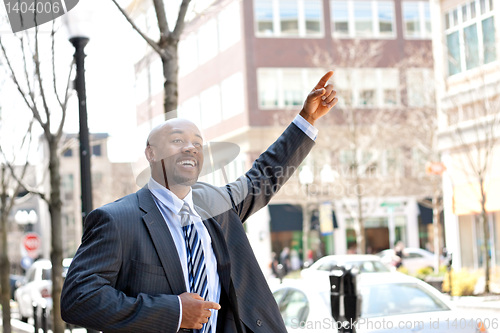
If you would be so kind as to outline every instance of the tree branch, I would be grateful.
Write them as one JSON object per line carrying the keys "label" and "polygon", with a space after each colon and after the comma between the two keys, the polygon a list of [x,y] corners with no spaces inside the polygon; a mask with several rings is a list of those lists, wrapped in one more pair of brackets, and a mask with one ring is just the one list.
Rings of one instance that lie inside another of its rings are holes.
{"label": "tree branch", "polygon": [[163,51],[157,43],[144,34],[128,15],[123,8],[120,7],[116,0],[112,0],[112,2],[116,5],[119,10],[124,16],[126,19],[131,25],[134,30],[139,33],[139,34],[162,58],[167,59]]}
{"label": "tree branch", "polygon": [[170,30],[169,28],[164,5],[163,0],[153,0],[153,2],[157,19],[158,26],[160,33],[160,40],[170,37]]}
{"label": "tree branch", "polygon": [[[28,107],[32,112],[35,119],[41,124],[42,128],[44,128],[44,124],[36,107],[32,93],[31,88],[29,95],[34,105],[31,105],[27,98],[26,94],[23,90],[18,80],[9,58],[7,54],[1,38],[0,36],[0,47],[1,49],[11,74],[12,79],[14,82],[23,99]],[[25,51],[23,46],[23,57],[25,61]],[[26,62],[24,62],[25,66],[26,69]]]}
{"label": "tree branch", "polygon": [[[178,41],[183,30],[185,23],[185,17],[191,0],[183,0],[180,7],[178,15],[176,24],[174,30],[172,34],[175,39]],[[155,2],[157,1],[159,0],[155,0]]]}
{"label": "tree branch", "polygon": [[55,19],[52,24],[51,34],[51,38],[52,64],[52,69],[53,87],[56,98],[61,108],[62,108],[62,103],[59,95],[57,89],[57,76],[55,75],[56,71],[55,66],[55,37],[54,39],[55,33],[55,28],[54,30],[55,24]]}
{"label": "tree branch", "polygon": [[43,108],[44,108],[47,119],[45,124],[46,124],[47,129],[43,129],[47,132],[47,130],[50,132],[50,109],[47,102],[43,85],[40,67],[39,50],[39,43],[38,34],[39,30],[38,27],[35,27],[35,49],[33,59],[35,66],[35,71],[40,91],[40,95],[42,99]]}

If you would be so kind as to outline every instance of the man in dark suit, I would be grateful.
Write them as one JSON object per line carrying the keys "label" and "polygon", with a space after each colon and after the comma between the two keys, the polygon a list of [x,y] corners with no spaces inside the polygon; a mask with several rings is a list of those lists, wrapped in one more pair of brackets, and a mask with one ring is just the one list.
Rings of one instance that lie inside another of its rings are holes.
{"label": "man in dark suit", "polygon": [[[93,211],[87,216],[82,242],[68,271],[61,297],[63,319],[70,323],[107,332],[259,332],[266,333],[287,332],[280,313],[247,239],[242,223],[255,212],[265,206],[312,149],[317,132],[313,125],[337,103],[336,93],[328,82],[334,72],[330,71],[324,75],[307,97],[300,113],[278,139],[254,163],[251,169],[243,176],[223,187],[217,187],[197,181],[203,162],[203,140],[197,127],[187,120],[172,119],[154,129],[149,135],[145,154],[150,164],[151,176],[148,185],[137,192]],[[187,226],[192,226],[195,237],[188,236]]]}

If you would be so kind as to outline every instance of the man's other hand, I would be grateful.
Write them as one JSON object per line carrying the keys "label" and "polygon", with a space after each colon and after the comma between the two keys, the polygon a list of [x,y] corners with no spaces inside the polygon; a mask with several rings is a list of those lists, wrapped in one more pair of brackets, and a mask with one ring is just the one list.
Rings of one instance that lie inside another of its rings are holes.
{"label": "man's other hand", "polygon": [[182,319],[180,327],[190,329],[201,329],[203,326],[203,324],[208,322],[208,318],[212,315],[210,309],[218,310],[221,308],[219,304],[214,302],[204,301],[204,299],[197,294],[193,293],[189,293],[185,292],[179,296],[182,304]]}

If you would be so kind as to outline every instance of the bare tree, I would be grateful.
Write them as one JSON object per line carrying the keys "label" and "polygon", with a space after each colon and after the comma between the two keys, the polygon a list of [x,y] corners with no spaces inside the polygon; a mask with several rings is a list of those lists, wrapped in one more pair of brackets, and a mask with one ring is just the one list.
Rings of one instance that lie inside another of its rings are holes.
{"label": "bare tree", "polygon": [[11,294],[9,277],[10,273],[10,266],[8,240],[9,227],[8,222],[9,215],[13,209],[18,195],[22,187],[20,180],[24,179],[28,165],[28,160],[26,155],[23,164],[18,164],[20,162],[16,152],[25,151],[29,151],[29,147],[31,140],[31,123],[28,127],[27,131],[20,143],[11,149],[14,153],[10,154],[6,154],[0,143],[0,250],[0,288],[1,292],[0,301],[2,308],[3,328],[3,332],[10,333],[11,331],[10,316],[11,318],[10,300]]}
{"label": "bare tree", "polygon": [[[126,10],[119,5],[117,0],[112,0],[113,2],[131,25],[148,44],[159,56],[162,62],[164,81],[164,111],[166,119],[177,117],[178,95],[178,47],[181,35],[184,28],[186,14],[191,0],[182,0],[179,9],[175,25],[171,31],[167,18],[167,10],[166,1],[162,0],[153,0],[154,8],[156,13],[157,25],[159,32],[159,39],[156,41],[144,31],[140,29],[131,16]],[[143,1],[135,1],[138,3],[143,3]]]}
{"label": "bare tree", "polygon": [[488,196],[488,188],[492,173],[493,156],[498,155],[500,123],[500,94],[498,77],[492,79],[491,72],[487,69],[480,69],[475,76],[469,75],[463,85],[466,89],[453,92],[453,87],[445,87],[447,96],[443,103],[444,112],[448,127],[444,131],[452,142],[450,152],[453,156],[447,163],[446,168],[458,179],[464,179],[470,185],[469,189],[477,200],[471,214],[477,214],[482,228],[482,245],[481,250],[484,258],[485,278],[485,292],[489,293],[491,257],[490,230],[488,219],[488,201],[494,199]]}
{"label": "bare tree", "polygon": [[[50,192],[46,194],[23,183],[23,187],[38,195],[47,202],[51,219],[51,256],[52,267],[53,331],[57,333],[64,332],[65,324],[60,315],[60,296],[63,282],[62,269],[63,252],[61,208],[62,204],[60,189],[61,184],[60,167],[60,158],[58,148],[63,131],[70,94],[70,79],[74,65],[68,61],[68,67],[56,67],[56,45],[55,41],[56,29],[56,22],[54,21],[49,32],[39,32],[39,26],[28,32],[19,33],[13,36],[13,40],[6,41],[4,36],[0,36],[0,47],[12,80],[17,89],[22,100],[40,126],[48,148],[48,168],[50,187]],[[61,84],[57,81],[57,73],[62,69],[67,68],[68,76],[65,82]],[[17,43],[17,47],[12,46],[7,53],[6,45],[9,41]],[[47,54],[50,56],[48,61],[43,60]],[[48,41],[41,38],[46,37]],[[16,52],[17,57],[12,54]]]}

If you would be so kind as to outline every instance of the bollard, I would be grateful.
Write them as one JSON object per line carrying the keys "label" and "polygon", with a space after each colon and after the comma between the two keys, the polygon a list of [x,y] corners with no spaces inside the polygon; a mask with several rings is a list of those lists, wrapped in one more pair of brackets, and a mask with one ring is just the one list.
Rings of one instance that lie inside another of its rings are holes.
{"label": "bollard", "polygon": [[361,308],[361,297],[358,292],[357,287],[357,275],[358,273],[356,269],[347,269],[342,266],[335,266],[330,272],[330,288],[331,310],[332,317],[336,320],[338,325],[342,323],[341,327],[338,327],[338,332],[343,333],[356,333],[356,328],[354,324],[359,317]]}
{"label": "bollard", "polygon": [[34,302],[32,303],[33,309],[34,327],[34,332],[37,333],[38,331],[38,323],[39,325],[37,318],[37,310],[38,308],[37,303]]}
{"label": "bollard", "polygon": [[46,307],[45,305],[43,306],[42,307],[41,322],[41,326],[42,330],[44,333],[48,332],[47,314]]}
{"label": "bollard", "polygon": [[446,266],[447,266],[448,277],[449,287],[449,291],[450,299],[454,298],[453,297],[452,292],[452,275],[451,277],[452,271],[452,253],[450,253],[449,256],[448,261]]}

